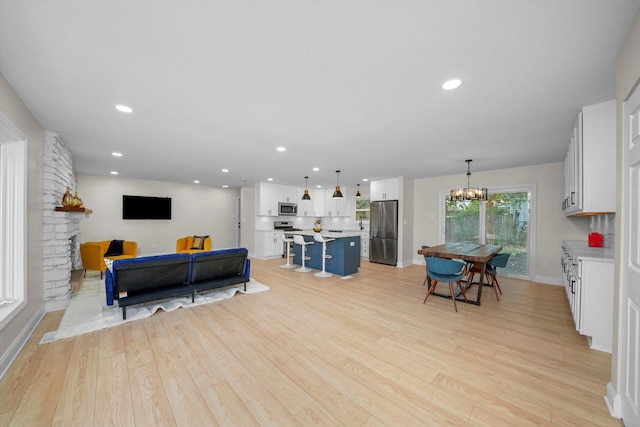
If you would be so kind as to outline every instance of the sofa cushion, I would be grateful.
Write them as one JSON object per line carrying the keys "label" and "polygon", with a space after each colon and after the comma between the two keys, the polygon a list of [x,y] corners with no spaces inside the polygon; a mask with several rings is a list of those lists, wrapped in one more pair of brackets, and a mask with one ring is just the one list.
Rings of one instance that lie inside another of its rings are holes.
{"label": "sofa cushion", "polygon": [[204,248],[204,243],[206,238],[209,237],[208,235],[204,236],[199,236],[195,235],[194,234],[192,243],[190,249],[195,250],[203,250]]}
{"label": "sofa cushion", "polygon": [[232,248],[234,249],[219,250],[193,254],[193,262],[191,274],[191,283],[195,283],[217,279],[237,276],[241,276],[244,272],[248,251],[244,248]]}
{"label": "sofa cushion", "polygon": [[188,286],[190,261],[190,256],[187,254],[172,254],[170,255],[163,255],[140,258],[135,258],[115,261],[112,266],[115,278],[116,292],[133,292],[157,289],[169,286]]}
{"label": "sofa cushion", "polygon": [[119,256],[123,254],[123,240],[112,240],[109,245],[109,246],[107,250],[104,254],[105,257],[112,256]]}

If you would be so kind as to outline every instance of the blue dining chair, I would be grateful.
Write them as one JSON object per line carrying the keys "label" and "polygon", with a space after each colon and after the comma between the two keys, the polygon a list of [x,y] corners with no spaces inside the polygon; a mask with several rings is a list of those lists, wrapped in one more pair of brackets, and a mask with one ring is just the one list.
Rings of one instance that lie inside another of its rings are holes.
{"label": "blue dining chair", "polygon": [[455,311],[457,312],[457,308],[455,294],[453,288],[453,283],[456,282],[466,302],[467,298],[464,289],[461,284],[461,280],[466,272],[464,264],[454,260],[437,257],[426,257],[428,276],[433,280],[423,303],[424,304],[430,295],[434,292],[438,282],[448,282],[450,293],[454,306]]}
{"label": "blue dining chair", "polygon": [[[500,253],[493,256],[487,263],[485,269],[485,275],[488,280],[488,284],[492,286],[499,302],[500,299],[498,294],[503,295],[497,279],[497,268],[504,268],[507,264],[511,253]],[[467,283],[472,284],[476,273],[480,273],[482,265],[479,263],[475,263],[468,268]]]}
{"label": "blue dining chair", "polygon": [[[428,256],[426,255],[424,255],[425,263],[425,265],[427,272],[426,276],[423,282],[423,285],[424,287],[429,277],[428,274],[428,270],[427,261],[426,263]],[[426,249],[430,247],[430,246],[423,245],[422,244],[421,249]]]}

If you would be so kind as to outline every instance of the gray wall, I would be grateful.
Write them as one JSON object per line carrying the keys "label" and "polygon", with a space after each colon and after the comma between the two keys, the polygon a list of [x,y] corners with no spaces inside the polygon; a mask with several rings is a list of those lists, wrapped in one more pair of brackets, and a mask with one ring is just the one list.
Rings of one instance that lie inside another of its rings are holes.
{"label": "gray wall", "polygon": [[26,306],[6,325],[0,331],[0,374],[2,374],[22,346],[41,317],[44,313],[43,296],[43,170],[44,130],[3,76],[0,74],[0,110],[28,138],[28,150],[27,179],[28,183],[27,206],[27,241],[25,242],[27,251],[27,277]]}

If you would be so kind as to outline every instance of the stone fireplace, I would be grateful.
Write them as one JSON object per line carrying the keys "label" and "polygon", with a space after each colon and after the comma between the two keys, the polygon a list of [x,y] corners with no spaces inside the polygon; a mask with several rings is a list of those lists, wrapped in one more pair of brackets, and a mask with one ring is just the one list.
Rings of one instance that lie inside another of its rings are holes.
{"label": "stone fireplace", "polygon": [[47,132],[45,136],[44,155],[44,206],[43,258],[44,270],[44,299],[46,311],[53,311],[66,308],[71,298],[71,271],[82,268],[79,252],[80,232],[80,222],[88,214],[77,212],[58,212],[54,210],[56,206],[60,206],[61,200],[67,186],[74,192],[75,188],[75,179],[71,153],[57,134],[53,132]]}

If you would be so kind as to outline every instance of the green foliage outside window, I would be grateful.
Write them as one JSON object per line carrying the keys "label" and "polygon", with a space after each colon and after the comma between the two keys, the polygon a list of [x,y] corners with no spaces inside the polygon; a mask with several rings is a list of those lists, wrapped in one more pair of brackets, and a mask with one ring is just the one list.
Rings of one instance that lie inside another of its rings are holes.
{"label": "green foliage outside window", "polygon": [[369,221],[370,215],[370,199],[361,198],[356,200],[355,219],[357,221]]}
{"label": "green foliage outside window", "polygon": [[484,226],[485,231],[484,242],[480,235],[480,201],[462,201],[446,200],[446,209],[445,241],[450,242],[484,243],[504,246],[502,251],[512,253],[507,271],[519,274],[524,274],[528,271],[526,258],[528,237],[529,207],[528,192],[513,192],[511,193],[495,193],[489,194],[486,204],[486,218]]}

